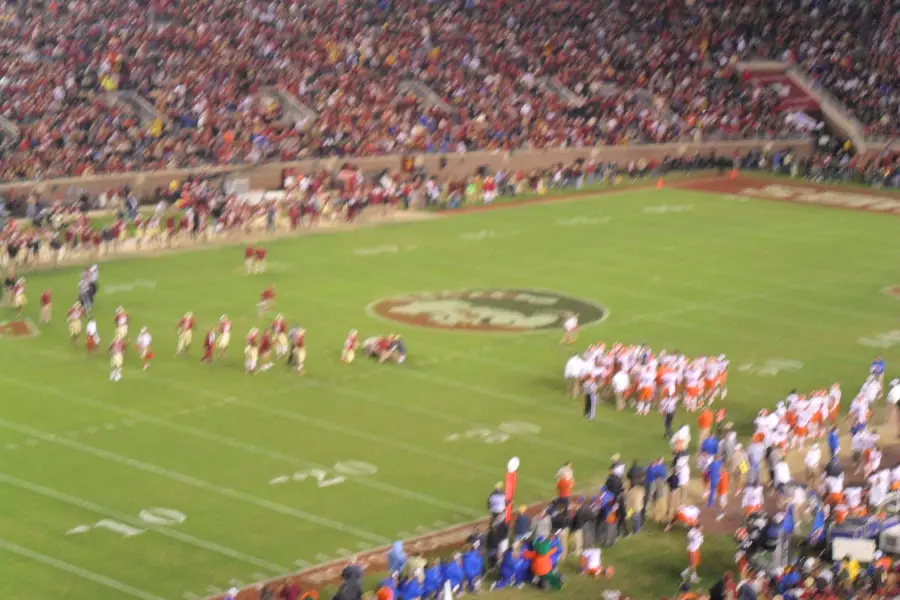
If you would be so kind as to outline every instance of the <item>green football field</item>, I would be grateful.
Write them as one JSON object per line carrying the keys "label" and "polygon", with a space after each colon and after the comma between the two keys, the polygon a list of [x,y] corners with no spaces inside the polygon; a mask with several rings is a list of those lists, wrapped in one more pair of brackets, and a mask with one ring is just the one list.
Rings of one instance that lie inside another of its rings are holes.
{"label": "green football field", "polygon": [[[625,191],[594,197],[271,242],[268,275],[245,277],[241,248],[231,247],[104,263],[96,312],[104,349],[111,337],[113,310],[122,304],[132,317],[132,338],[143,324],[150,328],[157,357],[150,371],[142,372],[132,351],[121,383],[110,383],[105,355],[88,357],[68,341],[63,312],[75,294],[79,268],[29,274],[29,320],[37,323],[37,298],[46,287],[54,290],[55,320],[34,336],[0,338],[0,599],[203,598],[239,583],[246,584],[483,516],[485,499],[513,455],[521,458],[517,504],[550,498],[555,471],[571,459],[580,489],[603,479],[612,453],[643,461],[666,453],[659,416],[639,417],[602,407],[594,423],[582,419],[579,403],[566,397],[561,371],[570,354],[593,341],[640,343],[694,355],[726,353],[731,361],[727,419],[742,425],[795,387],[809,389],[843,381],[846,395],[854,393],[875,354],[884,353],[889,366],[899,360],[898,301],[883,290],[898,283],[898,220],[888,216],[741,199],[708,193],[668,189]],[[249,328],[261,325],[254,308],[261,289],[271,282],[278,288],[278,310],[308,330],[307,374],[299,378],[282,365],[255,376],[243,374],[242,340]],[[643,598],[674,591],[684,560],[684,534],[649,533],[625,540],[604,555],[618,570],[612,584]],[[410,352],[406,365],[378,364],[359,359],[350,367],[339,362],[341,345],[351,327],[362,336],[400,332]],[[225,312],[234,319],[234,340],[228,358],[212,366],[199,364],[199,338]],[[598,321],[583,328],[577,348],[562,346],[553,307],[583,306]],[[199,319],[192,357],[175,359],[175,323],[188,310]],[[703,574],[710,579],[731,563],[733,546],[723,537],[708,541]],[[486,311],[457,309],[461,297]],[[453,332],[476,317],[481,326]],[[590,591],[592,584],[580,580],[572,589]]]}

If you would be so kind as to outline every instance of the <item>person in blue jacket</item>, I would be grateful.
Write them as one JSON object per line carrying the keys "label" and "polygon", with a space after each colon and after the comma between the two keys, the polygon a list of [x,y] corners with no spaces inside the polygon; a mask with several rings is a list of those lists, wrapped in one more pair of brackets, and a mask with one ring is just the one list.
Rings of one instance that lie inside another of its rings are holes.
{"label": "person in blue jacket", "polygon": [[480,544],[476,541],[471,547],[462,557],[463,568],[466,586],[470,591],[475,592],[479,590],[484,572],[484,558],[480,550]]}
{"label": "person in blue jacket", "polygon": [[405,567],[407,561],[407,557],[403,547],[403,542],[398,540],[394,542],[391,549],[388,553],[388,568],[390,572],[402,573]]}
{"label": "person in blue jacket", "polygon": [[499,580],[495,582],[491,585],[491,590],[504,588],[514,586],[521,588],[527,580],[528,576],[528,563],[521,555],[519,545],[515,545],[506,551],[501,562],[499,572]]}
{"label": "person in blue jacket", "polygon": [[424,573],[421,569],[417,569],[415,573],[400,586],[399,595],[401,600],[420,600],[423,596],[424,592],[423,588],[424,578]]}
{"label": "person in blue jacket", "polygon": [[425,577],[423,585],[423,596],[428,599],[436,597],[442,589],[444,579],[440,559],[435,559],[425,571]]}
{"label": "person in blue jacket", "polygon": [[462,559],[460,553],[455,553],[451,559],[444,563],[442,568],[444,581],[449,583],[452,591],[454,595],[459,593],[462,589],[462,585],[464,577],[462,565]]}
{"label": "person in blue jacket", "polygon": [[837,425],[832,425],[829,429],[827,438],[829,450],[831,458],[834,458],[839,453],[840,449],[839,431]]}

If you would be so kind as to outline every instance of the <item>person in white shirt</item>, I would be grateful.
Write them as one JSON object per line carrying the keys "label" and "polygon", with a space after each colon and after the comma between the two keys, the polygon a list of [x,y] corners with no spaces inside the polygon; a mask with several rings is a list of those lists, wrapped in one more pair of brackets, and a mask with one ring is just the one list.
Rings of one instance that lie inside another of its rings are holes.
{"label": "person in white shirt", "polygon": [[631,384],[630,378],[626,370],[622,369],[613,376],[611,383],[616,402],[616,407],[618,411],[624,410],[626,403],[626,394]]}
{"label": "person in white shirt", "polygon": [[887,422],[892,423],[897,432],[898,436],[900,436],[900,379],[895,378],[889,384],[890,388],[886,397],[889,413]]}
{"label": "person in white shirt", "polygon": [[567,318],[564,323],[564,335],[560,342],[561,345],[566,345],[574,343],[576,341],[578,332],[578,322],[579,314],[573,314]]}
{"label": "person in white shirt", "polygon": [[872,474],[868,481],[869,487],[868,503],[874,512],[879,511],[887,499],[887,496],[890,490],[890,484],[891,470],[884,469]]}
{"label": "person in white shirt", "polygon": [[786,461],[782,459],[775,464],[773,471],[774,479],[773,483],[775,488],[778,489],[789,484],[791,480],[790,470]]}
{"label": "person in white shirt", "polygon": [[576,354],[569,359],[566,364],[564,370],[564,377],[570,387],[569,392],[573,398],[578,398],[582,385],[582,379],[586,371],[586,367],[585,362],[582,357]]}
{"label": "person in white shirt", "polygon": [[819,468],[822,454],[819,444],[813,444],[808,450],[804,459],[805,472],[807,485],[812,489],[816,488],[818,484]]}

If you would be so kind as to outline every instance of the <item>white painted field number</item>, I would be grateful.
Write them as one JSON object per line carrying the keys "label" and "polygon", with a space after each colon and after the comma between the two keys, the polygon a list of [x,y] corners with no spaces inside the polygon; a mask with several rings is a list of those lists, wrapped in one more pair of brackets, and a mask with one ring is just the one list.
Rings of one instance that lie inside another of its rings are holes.
{"label": "white painted field number", "polygon": [[478,427],[472,428],[462,433],[453,433],[444,439],[449,442],[464,440],[475,440],[490,444],[498,444],[508,441],[512,436],[519,435],[525,436],[530,435],[534,435],[540,432],[540,427],[531,423],[519,421],[503,422],[496,428]]}
{"label": "white painted field number", "polygon": [[888,349],[900,344],[900,330],[895,330],[869,337],[858,338],[858,344],[868,347]]}
{"label": "white painted field number", "polygon": [[[65,535],[74,535],[87,533],[96,529],[104,529],[125,538],[135,537],[147,531],[145,529],[113,519],[103,519],[91,524],[84,524],[74,527],[67,531]],[[149,508],[141,511],[138,516],[141,522],[155,526],[174,526],[182,524],[187,518],[185,514],[176,510],[164,508]]]}
{"label": "white painted field number", "polygon": [[770,359],[761,364],[754,364],[752,363],[744,364],[738,367],[738,371],[754,374],[761,376],[774,376],[783,371],[799,370],[804,366],[803,362],[789,359]]}
{"label": "white painted field number", "polygon": [[352,460],[338,462],[330,469],[314,468],[276,477],[270,480],[270,484],[277,485],[286,483],[290,481],[300,482],[311,480],[316,482],[317,487],[322,488],[330,487],[345,482],[348,477],[364,477],[374,475],[377,471],[377,467],[366,462]]}

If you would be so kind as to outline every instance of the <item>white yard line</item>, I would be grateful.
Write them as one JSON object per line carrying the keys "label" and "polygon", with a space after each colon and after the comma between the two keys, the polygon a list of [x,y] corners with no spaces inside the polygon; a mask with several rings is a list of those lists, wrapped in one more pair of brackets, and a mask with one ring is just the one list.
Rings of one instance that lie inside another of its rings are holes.
{"label": "white yard line", "polygon": [[143,600],[166,600],[166,599],[122,582],[83,568],[37,552],[0,538],[0,549],[32,560],[39,563],[93,582],[126,595]]}
{"label": "white yard line", "polygon": [[91,455],[207,491],[224,497],[288,516],[359,538],[379,543],[389,542],[387,538],[368,531],[329,519],[227,487],[205,481],[191,476],[119,454],[67,439],[18,423],[0,419],[0,427],[11,431],[76,450],[85,454]]}
{"label": "white yard line", "polygon": [[[180,424],[139,411],[125,408],[76,393],[65,391],[52,386],[40,385],[0,375],[0,380],[25,389],[55,396],[63,400],[109,411],[182,434],[229,447],[240,451],[265,457],[287,463],[297,467],[328,469],[325,466],[287,454],[238,440],[233,437],[222,436],[199,428]],[[479,516],[483,513],[466,506],[450,502],[424,494],[365,477],[347,477],[350,481],[382,491],[436,506],[446,510],[451,510],[467,516]]]}
{"label": "white yard line", "polygon": [[270,571],[274,573],[287,573],[290,569],[244,553],[234,549],[183,533],[165,526],[155,525],[129,515],[68,494],[2,473],[0,473],[0,483],[26,490],[98,514],[141,528],[150,530],[167,537]]}

